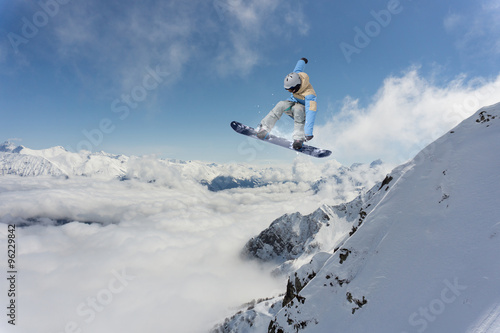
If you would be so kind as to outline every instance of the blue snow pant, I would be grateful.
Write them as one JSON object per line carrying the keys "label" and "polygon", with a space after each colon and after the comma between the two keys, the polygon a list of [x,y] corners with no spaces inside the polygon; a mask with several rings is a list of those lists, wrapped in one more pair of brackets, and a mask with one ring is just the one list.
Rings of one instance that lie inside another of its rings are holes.
{"label": "blue snow pant", "polygon": [[304,128],[306,116],[305,111],[305,106],[299,103],[294,102],[286,100],[284,101],[279,101],[276,105],[269,113],[261,122],[261,127],[267,131],[270,132],[282,115],[284,113],[290,116],[294,119],[294,125],[293,140],[298,140],[305,141],[305,137]]}

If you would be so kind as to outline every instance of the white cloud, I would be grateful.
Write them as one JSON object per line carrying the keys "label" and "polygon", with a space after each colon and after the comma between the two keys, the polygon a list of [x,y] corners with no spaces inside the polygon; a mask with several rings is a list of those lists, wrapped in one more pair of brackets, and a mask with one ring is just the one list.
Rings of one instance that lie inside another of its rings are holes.
{"label": "white cloud", "polygon": [[300,9],[294,8],[287,2],[280,0],[254,0],[250,1],[234,0],[216,0],[214,4],[218,10],[221,20],[230,32],[228,38],[221,43],[217,60],[217,69],[219,74],[223,75],[234,74],[243,75],[247,73],[258,64],[262,53],[260,46],[268,47],[267,42],[272,37],[281,36],[290,39],[290,32],[298,30],[300,34],[307,34],[308,26]]}
{"label": "white cloud", "polygon": [[[54,26],[54,46],[63,63],[71,63],[74,71],[91,71],[80,73],[81,79],[86,79],[95,84],[95,76],[100,77],[113,87],[126,91],[141,83],[147,66],[167,68],[172,80],[179,77],[185,63],[190,59],[189,38],[196,30],[196,17],[191,15],[188,4],[184,2],[154,2],[146,6],[129,1],[116,3],[93,1],[82,3],[74,2],[64,8]],[[179,58],[179,49],[184,54]]]}
{"label": "white cloud", "polygon": [[[355,171],[340,175],[341,165],[333,160],[317,166],[305,158],[298,158],[289,168],[230,165],[213,166],[196,162],[178,163],[146,158],[129,158],[128,176],[140,178],[127,181],[87,177],[70,178],[1,176],[0,184],[0,245],[6,248],[7,229],[4,223],[32,217],[46,217],[39,224],[17,229],[19,272],[19,332],[63,332],[68,324],[75,323],[82,332],[206,332],[218,321],[234,313],[234,308],[253,299],[283,293],[287,281],[269,277],[270,268],[241,261],[238,255],[245,242],[265,228],[281,214],[299,211],[304,214],[310,213],[322,204],[337,204],[353,198],[359,191],[357,180],[370,187],[389,171],[387,166],[378,168],[361,167]],[[264,181],[297,180],[251,189],[236,189],[214,193],[199,184],[199,180],[212,178],[219,174],[245,178],[258,176]],[[320,186],[317,195],[312,192],[308,183],[334,174],[352,180],[339,185],[335,180]],[[49,218],[103,223],[99,224],[70,223],[57,227]],[[123,284],[116,281],[116,273],[132,277]]]}
{"label": "white cloud", "polygon": [[[10,211],[11,216],[3,216],[4,223],[15,216],[50,216],[56,218],[66,215],[81,220],[119,223],[101,226],[72,223],[61,226],[36,226],[17,230],[17,235],[20,245],[19,260],[22,264],[19,285],[22,290],[19,294],[20,332],[62,332],[68,322],[76,322],[84,331],[101,332],[117,331],[130,332],[145,330],[152,332],[160,331],[168,325],[169,330],[177,332],[196,332],[207,331],[214,321],[221,319],[228,313],[227,306],[236,306],[256,297],[263,297],[284,286],[284,281],[274,279],[254,265],[240,261],[238,254],[245,241],[270,223],[281,209],[271,202],[261,207],[262,198],[269,198],[272,194],[263,194],[261,198],[243,193],[212,193],[201,187],[184,182],[184,188],[170,188],[154,184],[133,182],[101,181],[80,178],[65,180],[35,178],[27,179],[6,177],[2,180],[2,212]],[[80,315],[76,312],[80,304],[87,303],[107,287],[114,272],[122,269],[135,277],[123,291],[113,296],[113,300],[100,311],[95,311],[95,317],[87,323],[88,315]],[[5,244],[7,230],[1,224],[0,243]],[[174,175],[162,174],[167,178]]]}
{"label": "white cloud", "polygon": [[332,148],[337,159],[345,164],[355,162],[367,162],[380,158],[385,161],[398,164],[410,159],[420,150],[483,106],[496,103],[500,94],[500,76],[494,79],[474,78],[469,79],[464,75],[459,76],[443,87],[421,76],[418,70],[413,68],[399,76],[392,76],[387,78],[369,105],[361,106],[358,100],[348,97],[344,100],[340,113],[336,114],[324,125],[316,126],[316,134],[318,145]]}
{"label": "white cloud", "polygon": [[232,33],[230,39],[229,47],[228,45],[223,46],[216,60],[218,73],[223,76],[238,73],[241,75],[247,74],[259,61],[259,53],[256,48],[251,47],[253,41],[242,38],[240,34],[236,33]]}
{"label": "white cloud", "polygon": [[455,13],[452,13],[450,14],[444,18],[444,20],[443,24],[446,30],[446,31],[450,32],[457,28],[457,26],[461,23],[463,19],[462,16]]}
{"label": "white cloud", "polygon": [[464,14],[455,13],[451,13],[444,18],[443,24],[447,32],[455,36],[456,40],[455,44],[458,50],[468,57],[475,58],[487,57],[491,59],[491,56],[500,54],[500,36],[498,32],[500,28],[500,6],[497,0],[486,0],[481,2],[476,9]]}
{"label": "white cloud", "polygon": [[[95,85],[96,75],[104,80],[108,91],[110,86],[122,91],[127,91],[142,81],[145,67],[161,65],[171,73],[170,82],[181,77],[186,65],[194,61],[207,63],[206,68],[214,67],[219,75],[244,75],[257,65],[270,39],[279,36],[284,36],[296,30],[305,35],[308,29],[304,17],[283,0],[254,0],[250,1],[232,0],[194,1],[152,1],[146,5],[132,1],[116,2],[88,1],[84,3],[72,2],[62,8],[53,23],[53,33],[45,45],[51,45],[58,56],[54,63],[65,63],[91,86]],[[291,14],[296,19],[290,20]]]}

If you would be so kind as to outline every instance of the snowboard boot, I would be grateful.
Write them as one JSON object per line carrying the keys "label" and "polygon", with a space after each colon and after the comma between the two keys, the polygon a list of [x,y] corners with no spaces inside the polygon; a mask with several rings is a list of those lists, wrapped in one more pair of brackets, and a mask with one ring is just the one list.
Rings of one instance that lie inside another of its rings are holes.
{"label": "snowboard boot", "polygon": [[263,140],[267,138],[269,134],[270,133],[261,127],[258,131],[257,134],[256,134],[258,138]]}
{"label": "snowboard boot", "polygon": [[294,150],[301,150],[303,146],[303,141],[301,140],[294,140],[293,144],[292,146]]}

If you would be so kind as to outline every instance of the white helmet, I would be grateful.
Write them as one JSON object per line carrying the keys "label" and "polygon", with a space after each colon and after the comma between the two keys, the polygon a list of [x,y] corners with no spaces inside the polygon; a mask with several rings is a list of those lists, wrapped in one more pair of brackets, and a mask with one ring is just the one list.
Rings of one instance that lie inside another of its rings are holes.
{"label": "white helmet", "polygon": [[298,73],[292,72],[285,77],[284,82],[284,87],[285,89],[295,93],[296,92],[300,89],[301,83],[301,79]]}

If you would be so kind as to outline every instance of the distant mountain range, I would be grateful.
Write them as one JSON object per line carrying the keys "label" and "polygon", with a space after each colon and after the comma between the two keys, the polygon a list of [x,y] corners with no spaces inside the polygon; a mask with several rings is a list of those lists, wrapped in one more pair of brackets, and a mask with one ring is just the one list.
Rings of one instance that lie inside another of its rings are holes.
{"label": "distant mountain range", "polygon": [[175,170],[179,175],[207,186],[209,190],[214,192],[238,188],[251,188],[268,186],[272,184],[304,182],[310,184],[311,190],[318,192],[324,185],[332,180],[338,184],[345,183],[360,190],[366,186],[366,179],[378,178],[383,177],[390,167],[379,160],[373,162],[369,165],[355,164],[350,167],[346,167],[333,160],[320,167],[321,171],[311,164],[311,170],[310,175],[301,173],[295,165],[278,167],[262,167],[240,164],[230,165],[192,161],[165,160],[149,156],[143,157],[116,155],[103,152],[82,151],[78,153],[71,152],[60,146],[41,150],[34,150],[5,141],[0,147],[0,175],[16,175],[26,177],[51,176],[56,177],[90,177],[102,179],[110,179],[114,178],[125,180],[134,178],[150,182],[156,182],[158,177],[166,176],[160,169]]}
{"label": "distant mountain range", "polygon": [[9,142],[5,142],[0,147],[0,175],[12,174],[22,176],[54,176],[58,177],[85,176],[96,176],[108,178],[125,176],[126,172],[126,165],[129,159],[128,157],[121,155],[113,155],[102,152],[96,153],[85,151],[78,153],[73,153],[60,146],[41,150],[34,150],[21,146],[16,146]]}

